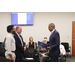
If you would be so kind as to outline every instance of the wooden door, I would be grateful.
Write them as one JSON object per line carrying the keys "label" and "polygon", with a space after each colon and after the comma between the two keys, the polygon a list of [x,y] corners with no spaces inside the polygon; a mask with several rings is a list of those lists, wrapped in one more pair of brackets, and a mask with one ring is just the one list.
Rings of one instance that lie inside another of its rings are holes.
{"label": "wooden door", "polygon": [[75,22],[72,22],[72,56],[75,56]]}

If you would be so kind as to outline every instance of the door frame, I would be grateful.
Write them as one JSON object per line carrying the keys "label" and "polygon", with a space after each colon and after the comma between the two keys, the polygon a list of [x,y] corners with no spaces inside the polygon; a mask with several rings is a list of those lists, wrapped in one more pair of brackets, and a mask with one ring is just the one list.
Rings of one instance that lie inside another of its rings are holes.
{"label": "door frame", "polygon": [[[73,39],[73,22],[75,22],[75,21],[72,21],[72,37]],[[72,51],[72,46],[73,46],[71,41],[71,54],[73,57],[72,53],[73,49]],[[70,40],[72,41],[72,39]]]}

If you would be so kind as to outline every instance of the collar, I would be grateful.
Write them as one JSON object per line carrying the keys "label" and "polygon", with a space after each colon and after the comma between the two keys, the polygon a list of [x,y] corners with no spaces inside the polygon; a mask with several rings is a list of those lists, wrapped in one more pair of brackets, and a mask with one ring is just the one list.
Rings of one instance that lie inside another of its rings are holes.
{"label": "collar", "polygon": [[14,36],[14,34],[10,33],[9,34],[9,35]]}
{"label": "collar", "polygon": [[19,34],[16,32],[17,35],[21,35]]}
{"label": "collar", "polygon": [[52,34],[55,30],[54,28],[53,32],[52,30],[51,32]]}

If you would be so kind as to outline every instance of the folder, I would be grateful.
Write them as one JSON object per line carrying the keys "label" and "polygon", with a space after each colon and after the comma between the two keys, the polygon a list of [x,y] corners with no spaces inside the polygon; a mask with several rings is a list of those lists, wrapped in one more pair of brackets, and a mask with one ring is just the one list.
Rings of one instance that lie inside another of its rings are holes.
{"label": "folder", "polygon": [[44,44],[43,42],[38,41],[38,45],[46,48],[47,46],[48,48],[48,44]]}

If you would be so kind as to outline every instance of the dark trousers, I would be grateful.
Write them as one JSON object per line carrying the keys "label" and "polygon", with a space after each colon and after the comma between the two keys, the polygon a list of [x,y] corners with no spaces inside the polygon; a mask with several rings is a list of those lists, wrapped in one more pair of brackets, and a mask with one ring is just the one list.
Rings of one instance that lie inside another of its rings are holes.
{"label": "dark trousers", "polygon": [[58,56],[51,56],[51,62],[58,62]]}
{"label": "dark trousers", "polygon": [[22,58],[17,58],[16,57],[15,62],[22,62]]}
{"label": "dark trousers", "polygon": [[19,56],[21,57],[16,56],[15,62],[23,62],[23,55]]}

